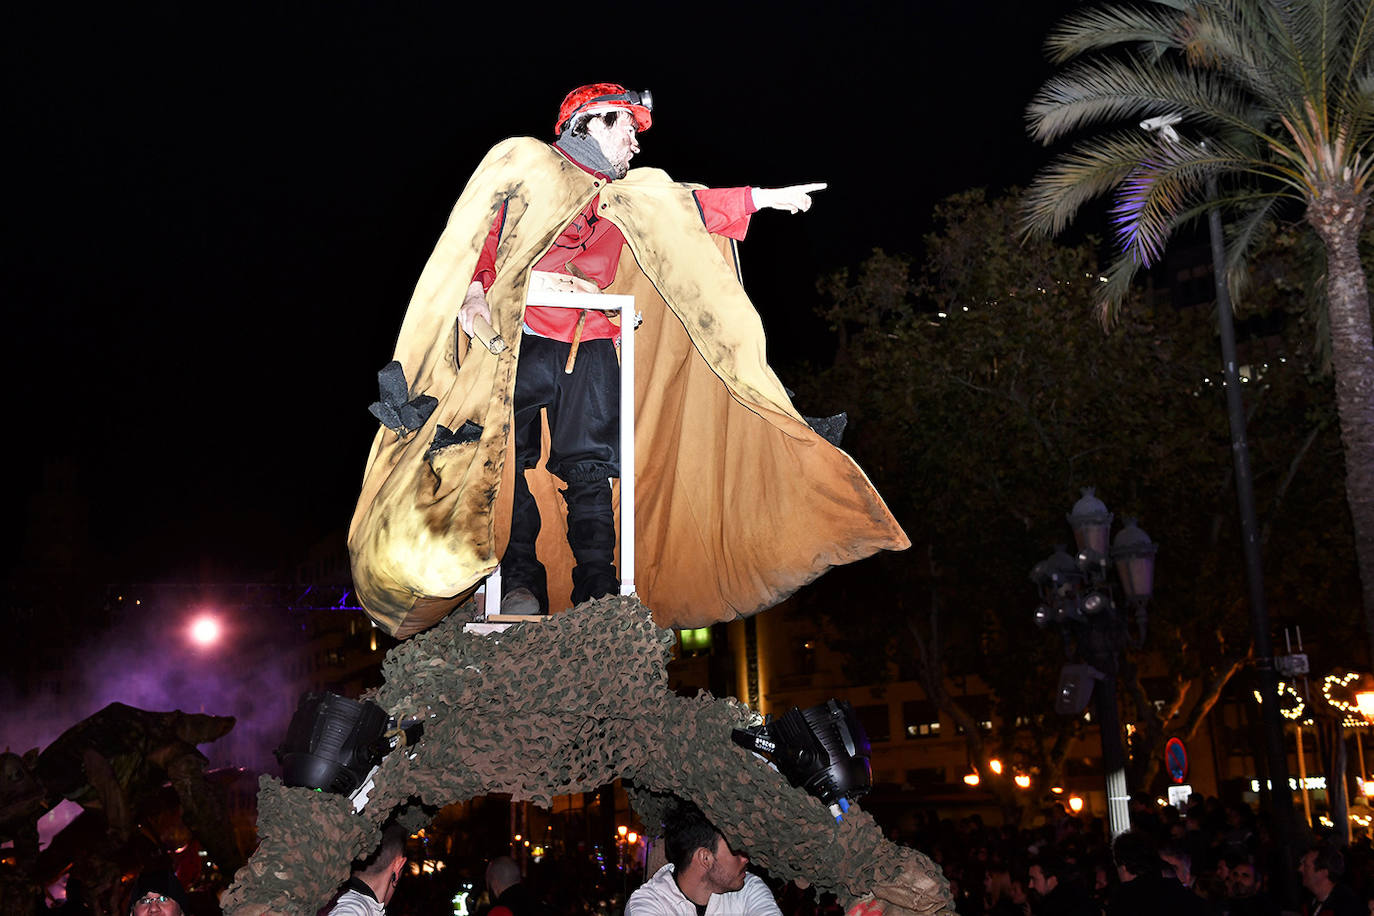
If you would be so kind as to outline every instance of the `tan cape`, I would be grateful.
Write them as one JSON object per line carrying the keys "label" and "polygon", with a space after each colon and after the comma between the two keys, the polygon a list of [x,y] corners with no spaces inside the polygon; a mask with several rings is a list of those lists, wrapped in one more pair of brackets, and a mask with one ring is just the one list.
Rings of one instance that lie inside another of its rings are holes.
{"label": "tan cape", "polygon": [[[612,184],[596,179],[536,139],[518,138],[501,143],[487,155],[462,193],[414,292],[395,348],[412,396],[430,394],[439,404],[422,428],[403,436],[382,427],[374,440],[348,539],[355,587],[369,615],[394,636],[407,637],[433,624],[466,598],[497,565],[509,538],[513,475],[512,402],[529,271],[568,223],[599,193],[599,215],[618,225],[626,239],[615,282],[604,292],[633,295],[644,322],[636,333],[636,584],[639,597],[662,626],[695,627],[756,613],[777,603],[833,566],[853,562],[882,549],[904,549],[910,542],[862,471],[847,455],[817,435],[793,408],[783,387],[766,362],[763,325],[739,282],[732,243],[706,232],[690,185],[672,182],[662,170],[638,168]],[[493,326],[511,346],[499,357],[469,346],[455,322],[480,250],[503,203],[508,209],[496,256],[496,280],[488,294]],[[527,474],[544,520],[537,551],[548,570],[551,608],[567,607],[573,561],[565,540],[566,514],[553,477],[541,466]],[[437,423],[455,431],[468,419],[483,428],[479,440],[431,451]]]}

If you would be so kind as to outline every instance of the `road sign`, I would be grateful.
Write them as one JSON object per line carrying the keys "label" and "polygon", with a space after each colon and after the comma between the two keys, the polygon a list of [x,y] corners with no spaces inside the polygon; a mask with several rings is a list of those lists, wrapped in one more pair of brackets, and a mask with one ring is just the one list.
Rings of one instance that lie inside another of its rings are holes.
{"label": "road sign", "polygon": [[1167,769],[1174,783],[1181,784],[1185,781],[1188,771],[1188,760],[1185,745],[1181,740],[1175,737],[1168,740],[1165,751],[1165,760]]}

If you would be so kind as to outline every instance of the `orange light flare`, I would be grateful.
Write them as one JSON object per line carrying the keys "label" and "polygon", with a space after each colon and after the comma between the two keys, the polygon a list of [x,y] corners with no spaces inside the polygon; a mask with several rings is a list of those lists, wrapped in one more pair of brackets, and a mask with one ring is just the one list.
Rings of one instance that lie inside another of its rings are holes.
{"label": "orange light flare", "polygon": [[1080,797],[1075,795],[1069,798],[1068,803],[1070,809],[1075,815],[1081,812],[1084,806],[1084,800]]}
{"label": "orange light flare", "polygon": [[1021,773],[1015,775],[1013,779],[1014,782],[1017,787],[1023,789],[1028,789],[1031,784],[1031,777],[1027,774]]}
{"label": "orange light flare", "polygon": [[1360,692],[1355,695],[1357,706],[1360,713],[1365,719],[1374,722],[1374,690],[1366,690]]}

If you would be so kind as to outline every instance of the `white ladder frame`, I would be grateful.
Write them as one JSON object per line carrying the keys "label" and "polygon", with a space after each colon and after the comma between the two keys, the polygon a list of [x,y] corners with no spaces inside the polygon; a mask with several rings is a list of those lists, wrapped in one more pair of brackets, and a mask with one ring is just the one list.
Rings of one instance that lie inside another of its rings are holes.
{"label": "white ladder frame", "polygon": [[[634,431],[634,332],[638,317],[634,310],[634,297],[630,295],[543,291],[530,292],[526,305],[621,312],[620,396],[620,595],[635,595],[634,571],[635,567],[635,483],[634,478],[635,456]],[[501,572],[499,564],[478,589],[483,595],[485,617],[499,616],[501,588]],[[515,473],[523,473],[522,469],[516,468]],[[496,601],[488,602],[494,594]]]}

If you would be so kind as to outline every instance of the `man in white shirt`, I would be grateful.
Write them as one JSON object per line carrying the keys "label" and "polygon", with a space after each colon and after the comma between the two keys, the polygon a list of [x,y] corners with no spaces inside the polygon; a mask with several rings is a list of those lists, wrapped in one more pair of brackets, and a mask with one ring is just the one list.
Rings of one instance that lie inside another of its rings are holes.
{"label": "man in white shirt", "polygon": [[685,802],[670,814],[665,827],[665,851],[668,862],[629,897],[624,916],[782,916],[767,885],[757,876],[747,873],[748,855],[734,852],[724,837],[693,803]]}
{"label": "man in white shirt", "polygon": [[398,880],[407,862],[405,844],[408,831],[396,824],[390,824],[383,830],[381,844],[369,858],[354,866],[351,876],[328,916],[384,916],[386,907],[395,891]]}

